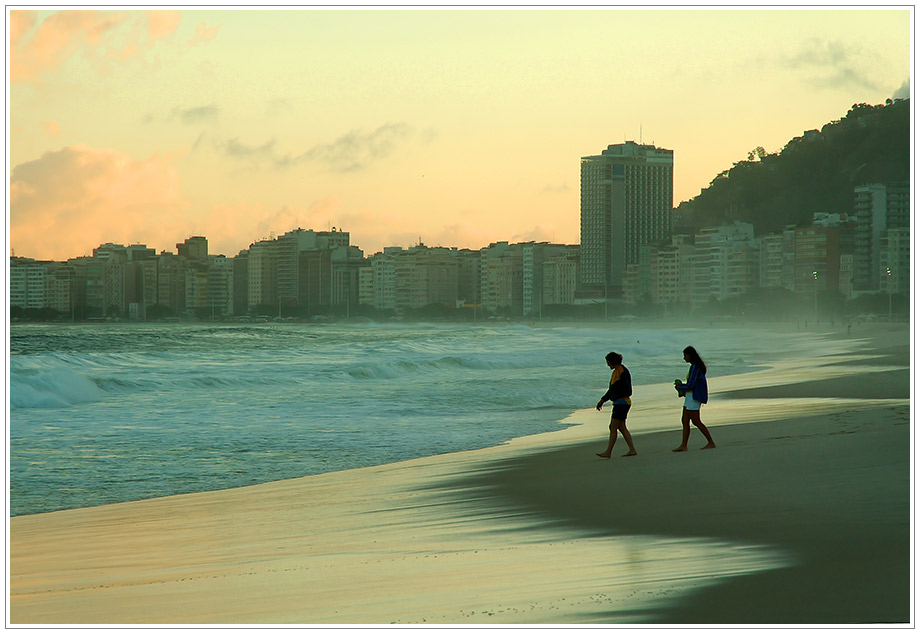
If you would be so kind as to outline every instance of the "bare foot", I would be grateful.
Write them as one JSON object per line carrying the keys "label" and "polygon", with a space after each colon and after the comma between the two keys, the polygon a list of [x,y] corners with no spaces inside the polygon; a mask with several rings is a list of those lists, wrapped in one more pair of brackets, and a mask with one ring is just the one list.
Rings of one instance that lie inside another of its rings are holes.
{"label": "bare foot", "polygon": [[708,449],[712,449],[716,448],[716,445],[714,443],[710,443],[705,446],[700,448],[703,450]]}
{"label": "bare foot", "polygon": [[638,452],[634,451],[630,451],[622,455],[622,457],[636,456]]}
{"label": "bare foot", "polygon": [[683,452],[687,451],[687,448],[682,446],[672,450],[672,452]]}
{"label": "bare foot", "polygon": [[599,457],[607,459],[608,459],[612,456],[609,454],[597,453],[596,455]]}

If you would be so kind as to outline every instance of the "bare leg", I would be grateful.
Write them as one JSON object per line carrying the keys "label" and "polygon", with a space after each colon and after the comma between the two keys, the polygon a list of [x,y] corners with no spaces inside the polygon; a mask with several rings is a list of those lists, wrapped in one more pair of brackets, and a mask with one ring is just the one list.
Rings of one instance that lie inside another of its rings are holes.
{"label": "bare leg", "polygon": [[625,454],[623,454],[624,457],[633,456],[637,455],[634,445],[632,441],[632,437],[626,426],[626,421],[617,421],[619,430],[622,434],[630,450]]}
{"label": "bare leg", "polygon": [[701,421],[700,413],[698,410],[690,413],[691,414],[690,419],[694,425],[702,432],[707,441],[707,445],[706,445],[700,449],[711,449],[716,447],[716,446],[708,429]]}
{"label": "bare leg", "polygon": [[611,458],[612,451],[617,439],[618,421],[613,418],[609,426],[610,434],[606,450],[604,452],[596,454],[598,456],[604,458]]}
{"label": "bare leg", "polygon": [[682,413],[681,421],[682,425],[682,441],[680,446],[672,450],[674,452],[682,452],[687,451],[687,447],[690,433],[690,416],[687,409],[684,406]]}

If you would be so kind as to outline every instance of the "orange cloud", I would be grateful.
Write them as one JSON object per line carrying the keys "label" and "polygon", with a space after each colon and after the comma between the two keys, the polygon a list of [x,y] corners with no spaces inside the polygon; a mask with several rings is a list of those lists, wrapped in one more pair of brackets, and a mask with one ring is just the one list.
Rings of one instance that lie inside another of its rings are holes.
{"label": "orange cloud", "polygon": [[189,44],[191,45],[204,44],[215,38],[220,26],[212,27],[208,27],[203,23],[196,24],[196,32]]}
{"label": "orange cloud", "polygon": [[189,235],[185,215],[188,205],[181,194],[177,172],[167,156],[157,155],[138,161],[116,150],[72,146],[44,154],[40,159],[17,165],[12,172],[10,186],[10,244],[21,256],[59,260],[89,254],[92,248],[104,242],[145,243],[154,248],[170,247],[184,235]]}
{"label": "orange cloud", "polygon": [[[52,14],[39,23],[35,11],[10,11],[10,83],[27,82],[38,83],[47,74],[57,69],[71,56],[81,54],[91,59],[127,60],[137,57],[142,49],[150,48],[155,40],[165,37],[175,31],[182,15],[176,11],[110,12],[83,10],[64,10]],[[120,36],[126,36],[136,40],[125,43]],[[133,25],[126,33],[121,27],[126,24]],[[143,24],[142,30],[134,28]]]}
{"label": "orange cloud", "polygon": [[43,120],[42,123],[42,127],[45,133],[50,136],[54,137],[60,135],[61,131],[60,124],[53,120]]}
{"label": "orange cloud", "polygon": [[177,28],[181,19],[181,15],[179,11],[165,10],[152,10],[147,12],[149,35],[151,40],[159,39],[167,36],[174,32]]}

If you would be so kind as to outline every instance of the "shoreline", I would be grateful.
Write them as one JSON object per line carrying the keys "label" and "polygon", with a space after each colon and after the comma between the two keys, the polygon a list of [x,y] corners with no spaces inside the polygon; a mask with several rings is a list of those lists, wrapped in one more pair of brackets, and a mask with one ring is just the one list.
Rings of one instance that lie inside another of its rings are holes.
{"label": "shoreline", "polygon": [[[892,326],[860,349],[748,374],[719,378],[719,406],[703,414],[720,447],[715,451],[670,455],[676,403],[671,386],[651,386],[635,412],[638,461],[586,459],[606,435],[606,415],[584,409],[567,419],[579,424],[495,447],[238,488],[10,518],[10,618],[13,623],[759,623],[876,622],[905,622],[904,585],[891,580],[909,570],[909,488],[909,391],[898,356],[872,354],[904,340],[906,330]],[[661,543],[661,535],[743,543],[740,549],[685,560],[703,568],[670,587],[667,572],[648,563],[651,576],[636,597],[616,590],[632,578],[606,559],[626,542],[654,561],[658,552],[711,552],[716,546],[687,541]],[[834,399],[815,392],[789,397],[781,381],[820,377],[839,389],[864,384],[867,370],[896,397]],[[705,566],[758,545],[798,559],[794,566],[753,558],[706,577]],[[851,507],[837,508],[841,491],[853,491],[852,461],[873,455],[888,456],[886,465],[859,463],[868,487]],[[872,613],[845,592],[855,588],[844,563],[872,573]],[[849,598],[837,614],[807,599],[817,581]],[[806,597],[779,613],[769,599],[798,582]],[[761,479],[771,468],[801,500],[793,505]],[[798,537],[768,540],[777,517],[798,521]],[[721,503],[747,504],[746,514],[762,521],[731,524]],[[840,415],[849,408],[862,413],[860,428],[842,433]],[[816,511],[805,505],[815,488],[799,486],[802,474],[822,483]],[[840,533],[837,539],[817,539],[821,523],[804,526],[809,518],[833,523]],[[884,552],[864,548],[867,535],[901,545]],[[625,498],[617,470],[636,469]],[[674,491],[704,496],[681,507]],[[865,496],[882,482],[886,495],[873,501]],[[710,508],[710,524],[697,518],[701,503]],[[833,561],[831,544],[840,547],[841,561]],[[781,505],[757,509],[754,499]],[[743,415],[756,424],[730,425]],[[702,605],[717,605],[715,614],[703,611]],[[870,421],[888,421],[867,431]],[[700,460],[715,461],[707,472]]]}
{"label": "shoreline", "polygon": [[[59,508],[43,508],[36,511],[34,507],[26,510],[20,509],[8,517],[19,517],[44,514],[66,510],[74,510],[127,502],[161,498],[190,493],[201,493],[246,487],[281,480],[319,475],[326,473],[336,473],[362,467],[354,466],[341,466],[328,471],[311,472],[305,473],[279,475],[274,479],[259,481],[253,481],[241,484],[228,485],[223,488],[202,488],[195,490],[184,490],[169,492],[158,492],[150,497],[135,497],[124,499],[115,498],[84,506],[67,506]],[[604,327],[606,322],[598,322],[593,324],[589,322],[542,323],[532,324],[536,328],[562,327],[566,328],[579,327]],[[495,440],[495,444],[469,449],[458,449],[464,451],[500,447],[516,439],[512,436],[502,440]],[[621,323],[617,324],[612,321],[605,325],[614,333],[619,332],[626,328],[633,328],[635,324],[627,323]],[[822,331],[815,333],[816,339],[829,338],[844,338],[842,333],[834,331],[827,332]],[[563,428],[567,424],[564,422],[579,411],[574,410],[560,418],[552,417],[553,424]],[[738,323],[728,323],[729,328],[748,329],[752,326]],[[530,432],[528,436],[540,436],[547,433],[553,433],[559,429],[554,430],[550,430]],[[639,384],[638,389],[650,388],[654,390],[658,387],[653,384]],[[757,371],[757,366],[750,366],[740,373],[744,374]],[[686,324],[686,328],[692,330],[702,325],[698,323]],[[444,455],[442,452],[436,454],[418,455],[414,456],[420,458]],[[382,466],[393,463],[382,462],[366,466]],[[898,328],[899,324],[893,324],[888,327]],[[767,328],[767,331],[773,332],[774,328]],[[406,457],[407,461],[413,457]],[[660,326],[655,324],[656,329]]]}

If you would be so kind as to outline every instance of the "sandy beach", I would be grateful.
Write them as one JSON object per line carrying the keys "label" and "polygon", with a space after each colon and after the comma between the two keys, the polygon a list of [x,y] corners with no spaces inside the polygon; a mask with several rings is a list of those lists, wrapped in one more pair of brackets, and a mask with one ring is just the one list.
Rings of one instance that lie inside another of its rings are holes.
{"label": "sandy beach", "polygon": [[702,410],[718,448],[702,452],[699,431],[693,431],[690,451],[678,454],[680,402],[669,384],[637,387],[629,422],[640,455],[626,459],[621,439],[610,461],[597,458],[606,438],[609,410],[573,413],[563,431],[517,439],[503,446],[241,488],[10,518],[8,624],[863,624],[912,623],[912,483],[910,331],[906,324],[874,324],[826,336],[826,355],[768,364],[756,372],[710,379],[711,403]]}

